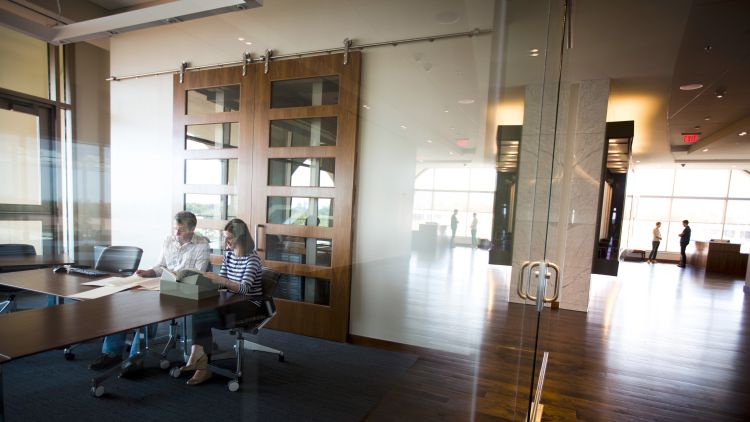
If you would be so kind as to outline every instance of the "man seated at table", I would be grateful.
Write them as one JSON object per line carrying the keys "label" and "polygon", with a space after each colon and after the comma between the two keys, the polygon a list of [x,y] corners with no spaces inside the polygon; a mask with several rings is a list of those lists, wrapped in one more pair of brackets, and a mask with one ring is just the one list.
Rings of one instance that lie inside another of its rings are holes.
{"label": "man seated at table", "polygon": [[[204,237],[194,233],[197,222],[196,216],[192,212],[183,211],[177,213],[174,218],[174,233],[166,238],[163,244],[159,260],[151,269],[137,270],[136,274],[142,277],[160,277],[165,268],[174,272],[186,269],[196,269],[200,271],[205,271],[209,261],[209,241]],[[122,353],[125,346],[126,332],[105,336],[101,356],[89,365],[89,369],[100,370],[107,368],[123,360]],[[142,369],[142,360],[137,357],[123,365],[121,376],[126,376]],[[137,355],[140,349],[140,330],[136,330],[130,351],[131,358]],[[157,324],[153,324],[148,327],[146,335],[154,336]]]}

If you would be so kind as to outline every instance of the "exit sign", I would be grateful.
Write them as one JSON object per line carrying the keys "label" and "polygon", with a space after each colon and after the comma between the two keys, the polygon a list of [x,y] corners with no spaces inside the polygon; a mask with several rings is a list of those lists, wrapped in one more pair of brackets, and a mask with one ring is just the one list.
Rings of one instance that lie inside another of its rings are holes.
{"label": "exit sign", "polygon": [[700,133],[682,133],[682,137],[683,143],[693,143],[698,141]]}

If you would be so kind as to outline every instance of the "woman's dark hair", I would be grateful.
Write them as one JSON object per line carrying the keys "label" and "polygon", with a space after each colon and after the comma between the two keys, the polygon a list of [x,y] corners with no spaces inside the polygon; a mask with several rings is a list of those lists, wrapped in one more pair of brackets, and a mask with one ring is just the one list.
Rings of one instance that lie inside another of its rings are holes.
{"label": "woman's dark hair", "polygon": [[243,256],[249,255],[255,248],[255,244],[253,239],[245,222],[240,219],[233,219],[228,222],[224,228],[224,230],[233,234],[234,238],[234,245],[236,249],[240,249]]}

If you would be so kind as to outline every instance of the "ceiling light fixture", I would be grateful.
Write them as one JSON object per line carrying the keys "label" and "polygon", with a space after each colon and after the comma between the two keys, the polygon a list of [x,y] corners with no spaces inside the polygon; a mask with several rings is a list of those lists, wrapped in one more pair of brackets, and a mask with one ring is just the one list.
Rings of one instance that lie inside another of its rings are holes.
{"label": "ceiling light fixture", "polygon": [[473,99],[462,99],[458,101],[459,104],[463,104],[465,105],[472,104],[476,101]]}
{"label": "ceiling light fixture", "polygon": [[429,139],[425,142],[430,143],[432,143],[432,141],[433,140]]}
{"label": "ceiling light fixture", "polygon": [[710,151],[709,150],[708,148],[705,148],[701,151],[706,152]]}
{"label": "ceiling light fixture", "polygon": [[703,84],[699,83],[691,83],[689,84],[682,85],[678,88],[683,91],[690,91],[699,89],[703,87]]}
{"label": "ceiling light fixture", "polygon": [[403,129],[407,129],[407,126],[403,125],[401,125],[399,126]]}
{"label": "ceiling light fixture", "polygon": [[726,94],[726,90],[722,88],[715,90],[715,97],[719,99],[723,98]]}
{"label": "ceiling light fixture", "polygon": [[365,109],[369,110],[370,108],[371,107],[366,104],[363,104],[362,108],[363,107]]}
{"label": "ceiling light fixture", "polygon": [[711,119],[711,117],[709,116],[707,116],[703,119],[706,121],[710,121]]}
{"label": "ceiling light fixture", "polygon": [[238,37],[238,41],[244,41],[245,39],[246,38],[240,37]]}
{"label": "ceiling light fixture", "polygon": [[252,42],[248,42],[250,41],[244,43],[247,45],[252,45]]}
{"label": "ceiling light fixture", "polygon": [[747,134],[747,132],[745,131],[743,131],[739,133],[738,136],[746,136]]}
{"label": "ceiling light fixture", "polygon": [[442,110],[445,112],[443,113],[447,113],[450,111],[447,109]]}

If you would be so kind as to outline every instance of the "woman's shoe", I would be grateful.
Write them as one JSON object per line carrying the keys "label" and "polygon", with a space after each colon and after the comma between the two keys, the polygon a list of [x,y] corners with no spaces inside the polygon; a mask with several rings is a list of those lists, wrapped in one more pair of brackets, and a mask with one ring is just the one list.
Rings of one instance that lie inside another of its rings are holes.
{"label": "woman's shoe", "polygon": [[[200,345],[193,345],[190,356],[186,365],[180,368],[180,371],[190,371],[198,369],[203,369],[207,366],[208,358],[203,349]],[[199,366],[203,360],[203,368]]]}
{"label": "woman's shoe", "polygon": [[199,368],[195,373],[192,378],[191,378],[185,383],[188,385],[196,385],[204,382],[212,377],[212,372],[205,368],[201,369]]}

